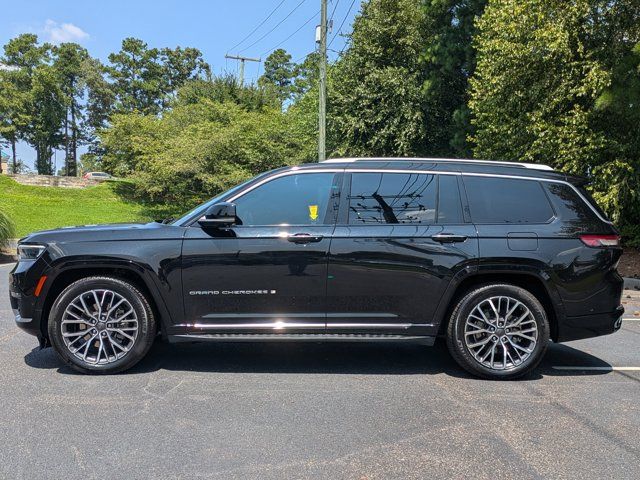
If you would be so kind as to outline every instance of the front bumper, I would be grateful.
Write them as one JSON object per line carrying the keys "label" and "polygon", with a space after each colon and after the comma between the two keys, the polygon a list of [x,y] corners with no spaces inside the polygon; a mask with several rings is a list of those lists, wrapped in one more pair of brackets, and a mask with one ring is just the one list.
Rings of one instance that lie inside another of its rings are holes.
{"label": "front bumper", "polygon": [[41,329],[41,316],[43,296],[39,298],[34,295],[34,290],[39,278],[42,276],[47,267],[46,263],[40,259],[35,261],[19,261],[9,275],[9,294],[11,307],[13,311],[16,324],[19,328],[32,335],[42,338],[47,335]]}
{"label": "front bumper", "polygon": [[612,312],[603,314],[599,314],[571,317],[566,317],[558,326],[558,342],[563,342],[594,337],[613,333],[620,329],[624,312],[624,307],[619,306]]}
{"label": "front bumper", "polygon": [[26,304],[28,302],[22,302],[23,298],[21,294],[13,290],[10,290],[10,301],[16,324],[19,328],[32,335],[38,336],[42,336],[40,328],[40,322],[34,321],[33,316],[25,316],[27,311],[31,311]]}

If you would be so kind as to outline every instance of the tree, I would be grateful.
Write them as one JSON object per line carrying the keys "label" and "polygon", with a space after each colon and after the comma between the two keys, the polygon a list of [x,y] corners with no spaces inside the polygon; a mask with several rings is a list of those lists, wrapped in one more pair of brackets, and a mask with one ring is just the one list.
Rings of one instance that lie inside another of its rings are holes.
{"label": "tree", "polygon": [[116,110],[120,113],[137,111],[146,114],[157,114],[168,107],[169,102],[178,89],[188,80],[204,77],[208,78],[210,74],[209,66],[204,61],[199,50],[192,48],[159,49],[155,48],[149,48],[147,44],[141,40],[133,38],[127,38],[123,40],[120,52],[109,55],[110,66],[108,71],[113,81],[113,87],[116,99]]}
{"label": "tree", "polygon": [[424,3],[424,26],[425,46],[421,66],[424,70],[425,80],[423,85],[426,104],[427,143],[431,145],[431,152],[436,155],[469,157],[471,152],[466,139],[471,132],[468,88],[469,80],[475,69],[475,51],[472,42],[476,32],[475,22],[481,15],[488,0],[431,0]]}
{"label": "tree", "polygon": [[163,67],[163,91],[166,95],[162,100],[162,108],[166,109],[172,96],[188,81],[198,79],[204,76],[205,79],[210,80],[211,76],[210,67],[202,58],[201,52],[197,49],[189,47],[184,49],[178,46],[174,49],[166,48],[162,49],[160,53],[160,61]]}
{"label": "tree", "polygon": [[58,72],[51,64],[51,56],[52,46],[46,43],[39,46],[37,36],[32,34],[23,34],[11,40],[5,45],[2,63],[10,68],[7,78],[20,105],[20,120],[15,123],[16,129],[16,137],[26,140],[36,151],[37,156],[36,163],[38,174],[53,174],[53,168],[51,161],[53,150],[60,145],[62,138],[60,131],[64,116],[64,97]]}
{"label": "tree", "polygon": [[110,54],[108,58],[111,64],[108,71],[113,81],[113,87],[117,101],[116,110],[122,112],[136,112],[156,114],[160,111],[158,105],[161,96],[160,89],[162,73],[158,60],[159,52],[156,48],[149,49],[147,44],[141,40],[133,38],[127,38],[123,40],[120,52]]}
{"label": "tree", "polygon": [[4,55],[0,60],[2,67],[0,71],[0,136],[8,141],[12,149],[12,162],[14,170],[17,170],[16,142],[24,137],[30,120],[29,107],[30,94],[34,69],[44,62],[49,46],[38,46],[37,36],[33,34],[23,34],[9,41],[4,47]]}
{"label": "tree", "polygon": [[0,138],[4,138],[11,147],[12,153],[12,162],[13,170],[16,169],[18,161],[16,153],[16,145],[19,138],[25,128],[27,122],[26,105],[26,92],[20,90],[18,75],[12,70],[7,68],[0,70]]}
{"label": "tree", "polygon": [[278,99],[281,105],[290,99],[293,93],[293,81],[296,75],[295,66],[291,59],[291,55],[287,53],[284,49],[276,49],[267,57],[264,63],[264,73],[258,80],[258,85],[265,89],[273,91]]}
{"label": "tree", "polygon": [[53,65],[60,80],[60,88],[63,94],[65,113],[63,122],[64,126],[65,165],[64,170],[66,175],[74,177],[77,173],[77,154],[78,142],[84,136],[81,132],[83,124],[83,100],[86,84],[84,76],[85,70],[84,66],[89,58],[88,51],[76,43],[63,43],[53,49],[54,60]]}
{"label": "tree", "polygon": [[36,169],[39,174],[48,175],[54,175],[52,160],[54,150],[62,144],[63,136],[60,128],[64,121],[66,111],[64,103],[64,94],[60,86],[60,82],[55,68],[47,64],[42,64],[34,70],[32,88],[30,94],[30,103],[31,121],[26,130],[25,139],[36,151]]}
{"label": "tree", "polygon": [[611,216],[623,226],[640,222],[640,145],[638,141],[640,106],[637,102],[640,92],[638,44],[640,40],[640,4],[632,0],[495,0],[490,2],[478,25],[480,33],[476,40],[478,63],[472,83],[471,106],[477,131],[470,139],[475,143],[474,153],[481,157],[547,163],[565,171],[591,176],[595,195]]}
{"label": "tree", "polygon": [[302,63],[295,65],[294,71],[295,75],[292,91],[293,89],[294,100],[298,100],[310,90],[319,80],[319,60],[320,56],[319,52],[315,51],[307,55],[304,59]]}
{"label": "tree", "polygon": [[331,72],[328,106],[331,130],[329,145],[334,144],[335,153],[346,155],[420,155],[429,153],[432,147],[425,141],[428,132],[425,114],[423,88],[425,77],[420,67],[420,57],[424,48],[423,28],[426,14],[417,0],[372,0],[363,4],[361,12],[355,19],[349,47]]}
{"label": "tree", "polygon": [[[289,114],[273,103],[266,103],[257,108],[254,95],[262,91],[251,87],[239,87],[231,76],[210,81],[191,81],[181,88],[171,109],[160,116],[135,113],[112,115],[109,128],[99,131],[105,152],[101,166],[107,171],[134,179],[140,194],[151,200],[160,200],[173,204],[177,210],[187,208],[225,189],[265,170],[301,161],[310,139],[293,126]],[[238,89],[247,91],[246,95],[239,93]]]}
{"label": "tree", "polygon": [[231,74],[224,75],[212,77],[211,79],[196,79],[187,81],[178,91],[173,105],[181,105],[196,104],[206,100],[218,102],[232,102],[237,104],[248,110],[260,110],[267,106],[276,107],[280,106],[279,100],[273,92],[251,85],[240,86],[236,78]]}

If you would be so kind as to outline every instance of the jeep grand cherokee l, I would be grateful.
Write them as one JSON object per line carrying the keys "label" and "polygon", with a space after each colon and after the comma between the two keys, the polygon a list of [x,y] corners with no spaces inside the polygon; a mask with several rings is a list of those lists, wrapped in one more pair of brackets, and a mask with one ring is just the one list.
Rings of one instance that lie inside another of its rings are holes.
{"label": "jeep grand cherokee l", "polygon": [[333,160],[269,171],[215,198],[170,223],[128,224],[78,227],[34,233],[19,241],[19,261],[10,275],[10,297],[18,326],[39,338],[42,346],[51,344],[65,363],[83,372],[110,373],[128,369],[145,356],[158,332],[170,342],[217,341],[334,341],[419,342],[431,346],[439,335],[445,337],[453,358],[465,369],[479,377],[507,379],[523,376],[539,364],[550,340],[561,342],[612,333],[621,326],[623,282],[616,269],[621,253],[617,232],[584,189],[584,180],[553,171],[546,166],[504,162],[431,159],[362,158]]}

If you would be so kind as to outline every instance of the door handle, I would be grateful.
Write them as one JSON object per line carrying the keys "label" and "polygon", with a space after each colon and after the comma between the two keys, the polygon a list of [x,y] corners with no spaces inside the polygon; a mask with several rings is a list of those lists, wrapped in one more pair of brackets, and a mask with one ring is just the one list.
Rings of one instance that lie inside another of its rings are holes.
{"label": "door handle", "polygon": [[323,239],[323,235],[313,235],[306,233],[298,233],[287,236],[287,240],[290,242],[303,244],[301,243],[315,243],[319,242]]}
{"label": "door handle", "polygon": [[435,241],[442,243],[446,243],[465,242],[468,237],[464,235],[453,234],[449,233],[440,233],[432,236],[431,238]]}

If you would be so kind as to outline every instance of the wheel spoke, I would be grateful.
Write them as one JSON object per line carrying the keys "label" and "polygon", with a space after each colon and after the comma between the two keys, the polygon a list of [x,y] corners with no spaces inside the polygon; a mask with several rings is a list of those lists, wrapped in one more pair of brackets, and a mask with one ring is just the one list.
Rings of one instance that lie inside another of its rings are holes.
{"label": "wheel spoke", "polygon": [[95,315],[90,311],[82,295],[81,294],[78,298],[83,308],[84,313],[90,318],[93,319],[95,319]]}
{"label": "wheel spoke", "polygon": [[114,328],[113,329],[109,329],[113,332],[119,333],[120,334],[130,340],[133,341],[135,340],[133,336],[131,336],[120,329]]}
{"label": "wheel spoke", "polygon": [[465,333],[465,336],[474,335],[481,333],[490,333],[490,331],[486,329],[479,329],[475,330],[469,331]]}
{"label": "wheel spoke", "polygon": [[497,310],[493,302],[493,300],[491,297],[488,301],[491,308],[494,312],[496,317],[496,320],[500,317],[499,312],[499,310]]}
{"label": "wheel spoke", "polygon": [[123,346],[112,337],[110,333],[108,333],[108,336],[113,346],[115,346],[119,348],[122,352],[126,353],[129,349]]}
{"label": "wheel spoke", "polygon": [[123,298],[122,298],[114,305],[110,307],[107,313],[108,318],[122,303],[126,302],[127,301]]}

